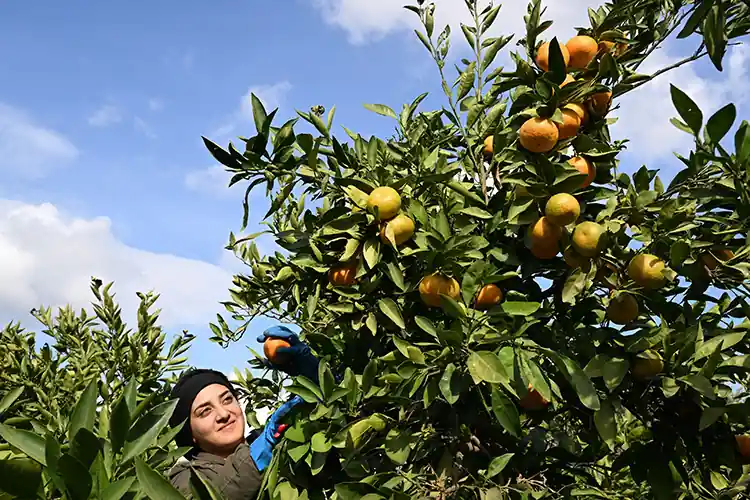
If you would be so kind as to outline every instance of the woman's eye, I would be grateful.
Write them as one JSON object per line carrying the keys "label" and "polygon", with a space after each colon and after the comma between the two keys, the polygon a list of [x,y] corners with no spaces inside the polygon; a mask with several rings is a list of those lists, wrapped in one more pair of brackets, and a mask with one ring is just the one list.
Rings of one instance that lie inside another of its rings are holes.
{"label": "woman's eye", "polygon": [[233,402],[234,401],[234,397],[233,396],[229,396],[224,400],[224,404],[229,404]]}

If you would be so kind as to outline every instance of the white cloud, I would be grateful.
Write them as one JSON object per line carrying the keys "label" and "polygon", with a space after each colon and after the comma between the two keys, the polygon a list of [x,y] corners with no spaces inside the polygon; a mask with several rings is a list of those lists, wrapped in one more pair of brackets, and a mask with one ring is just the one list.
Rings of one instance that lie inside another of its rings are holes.
{"label": "white cloud", "polygon": [[[391,33],[405,31],[414,37],[412,30],[418,26],[418,17],[402,7],[407,3],[402,0],[383,0],[367,2],[360,0],[310,0],[315,7],[320,10],[326,22],[345,30],[351,43],[360,44],[378,40]],[[558,35],[563,42],[574,35],[574,27],[588,25],[587,8],[600,6],[601,0],[574,0],[564,1],[555,0],[545,2],[544,6],[547,10],[544,19],[552,19],[556,23],[541,36],[548,38]],[[452,34],[460,36],[459,22],[470,23],[470,16],[464,0],[443,0],[437,2],[435,30],[441,30],[446,23],[451,24]],[[525,33],[524,19],[528,2],[518,0],[511,2],[504,2],[493,29],[507,34],[514,33]]]}
{"label": "white cloud", "polygon": [[220,126],[217,127],[209,136],[214,142],[221,143],[227,142],[237,129],[253,123],[251,94],[255,94],[269,113],[274,109],[283,107],[285,103],[287,94],[291,91],[292,87],[291,83],[285,80],[272,84],[267,84],[251,86],[246,93],[240,100],[239,104],[239,108],[229,115]]}
{"label": "white cloud", "polygon": [[95,127],[105,127],[119,123],[122,121],[122,114],[119,108],[113,105],[103,105],[88,117],[88,124]]}
{"label": "white cloud", "polygon": [[64,136],[58,132],[37,124],[23,111],[0,102],[0,170],[23,175],[34,178],[41,176],[51,169],[61,166],[77,158],[79,153],[77,148]]}
{"label": "white cloud", "polygon": [[156,135],[151,126],[140,117],[136,116],[133,121],[135,130],[142,133],[147,137],[151,139],[156,139]]}
{"label": "white cloud", "polygon": [[151,111],[159,111],[163,109],[164,107],[164,102],[160,99],[156,98],[153,98],[148,100],[148,106]]}
{"label": "white cloud", "polygon": [[220,165],[215,165],[204,169],[189,171],[184,178],[185,186],[190,190],[220,197],[226,197],[233,193],[228,187],[228,183],[233,175]]}
{"label": "white cloud", "polygon": [[62,213],[52,204],[32,205],[10,200],[0,200],[0,323],[18,319],[26,323],[28,310],[41,305],[57,306],[69,303],[78,308],[87,306],[93,298],[89,289],[90,276],[95,276],[106,282],[115,281],[114,290],[128,320],[134,319],[138,301],[135,292],[153,290],[162,295],[157,304],[162,310],[162,325],[206,325],[219,309],[218,301],[227,300],[232,274],[217,265],[167,254],[155,253],[127,246],[112,234],[110,220],[105,217],[90,219],[75,218]]}
{"label": "white cloud", "polygon": [[[628,151],[622,156],[624,171],[631,172],[637,170],[643,162],[671,159],[673,152],[687,153],[694,143],[692,137],[676,128],[669,122],[670,118],[679,116],[671,100],[670,83],[675,85],[691,97],[703,111],[705,121],[718,109],[732,101],[741,106],[748,96],[748,85],[746,81],[747,65],[750,58],[750,51],[744,45],[731,48],[724,73],[720,73],[711,68],[703,78],[696,70],[696,64],[711,64],[706,61],[689,64],[663,74],[650,82],[616,100],[620,107],[612,113],[620,119],[611,128],[612,137],[616,139],[629,138]],[[638,71],[648,75],[681,59],[669,54],[668,50],[655,51]]]}

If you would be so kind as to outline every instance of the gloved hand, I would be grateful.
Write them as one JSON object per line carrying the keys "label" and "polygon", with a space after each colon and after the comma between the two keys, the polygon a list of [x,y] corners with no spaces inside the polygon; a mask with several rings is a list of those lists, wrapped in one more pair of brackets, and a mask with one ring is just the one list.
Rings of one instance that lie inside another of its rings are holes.
{"label": "gloved hand", "polygon": [[283,432],[288,426],[279,422],[293,407],[304,402],[301,397],[295,396],[276,410],[268,419],[262,433],[250,445],[250,454],[257,467],[258,471],[263,471],[270,464],[273,454],[273,448],[277,443]]}
{"label": "gloved hand", "polygon": [[289,343],[291,347],[285,348],[279,348],[277,352],[287,356],[286,362],[282,364],[274,364],[267,360],[266,363],[270,368],[280,370],[292,376],[302,375],[317,383],[318,381],[318,369],[319,361],[312,353],[308,345],[300,340],[296,334],[286,326],[278,325],[268,329],[256,338],[259,343],[263,343],[268,338],[275,338],[282,339]]}

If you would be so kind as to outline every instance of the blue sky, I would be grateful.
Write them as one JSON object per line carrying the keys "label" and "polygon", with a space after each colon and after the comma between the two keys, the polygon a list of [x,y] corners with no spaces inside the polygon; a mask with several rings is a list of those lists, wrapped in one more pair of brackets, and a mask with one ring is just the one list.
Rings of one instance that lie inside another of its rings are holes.
{"label": "blue sky", "polygon": [[[253,90],[285,119],[314,105],[337,106],[336,123],[366,134],[390,135],[393,124],[361,107],[368,102],[387,103],[396,109],[427,89],[434,93],[428,103],[441,103],[436,72],[428,55],[410,32],[413,14],[401,9],[402,1],[302,0],[271,2],[90,2],[73,0],[45,4],[44,9],[28,2],[5,2],[0,12],[0,251],[7,265],[0,267],[0,320],[25,319],[25,311],[40,303],[85,305],[89,301],[88,278],[94,273],[106,281],[113,280],[126,311],[132,313],[135,291],[154,288],[161,293],[165,327],[176,333],[187,327],[200,337],[190,356],[193,364],[224,369],[242,365],[249,355],[243,344],[256,345],[251,337],[225,351],[207,341],[207,323],[217,311],[237,266],[223,250],[229,231],[240,228],[242,189],[225,190],[227,178],[217,167],[199,139],[203,134],[224,145],[234,136],[254,133],[246,97]],[[634,171],[644,162],[673,171],[672,151],[689,148],[690,139],[667,123],[674,114],[667,94],[670,79],[711,110],[746,94],[747,51],[734,52],[725,74],[718,74],[703,62],[667,75],[626,100],[614,133],[634,138],[624,170]],[[590,0],[574,0],[563,6],[550,3],[549,17],[559,21],[552,34],[573,36],[570,26],[584,25]],[[463,0],[438,1],[438,23],[455,22],[463,13]],[[519,30],[525,5],[508,5],[499,21],[504,32]],[[687,49],[674,43],[655,55],[657,66],[668,63]],[[254,198],[254,222],[266,209],[265,199]]]}

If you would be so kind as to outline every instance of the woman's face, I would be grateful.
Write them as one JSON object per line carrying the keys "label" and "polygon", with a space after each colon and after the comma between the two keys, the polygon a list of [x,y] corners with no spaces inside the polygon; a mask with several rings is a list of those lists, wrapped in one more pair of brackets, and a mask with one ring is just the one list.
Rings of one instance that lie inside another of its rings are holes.
{"label": "woman's face", "polygon": [[202,450],[210,453],[225,457],[231,454],[244,438],[244,430],[245,422],[244,415],[237,400],[228,388],[219,384],[212,384],[201,390],[192,403],[190,419],[191,432],[195,443]]}

